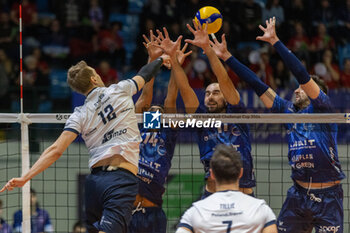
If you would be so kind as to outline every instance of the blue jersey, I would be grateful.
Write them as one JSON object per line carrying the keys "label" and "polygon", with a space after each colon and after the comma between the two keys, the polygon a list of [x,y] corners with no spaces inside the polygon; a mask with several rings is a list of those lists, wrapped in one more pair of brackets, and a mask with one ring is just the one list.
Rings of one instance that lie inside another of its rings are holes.
{"label": "blue jersey", "polygon": [[[312,182],[319,183],[340,180],[345,178],[345,174],[342,172],[340,163],[338,159],[337,140],[337,133],[338,129],[336,124],[302,123],[292,124],[290,123],[285,125],[287,129],[288,141],[289,146],[288,157],[292,170],[292,179],[307,182]],[[276,96],[273,105],[272,110],[284,113],[312,113],[331,112],[332,110],[329,98],[324,92],[320,91],[319,97],[311,101],[310,105],[304,109],[297,111],[293,103]]]}
{"label": "blue jersey", "polygon": [[[225,144],[230,145],[237,149],[240,152],[243,165],[243,175],[240,181],[239,187],[246,188],[254,187],[256,183],[253,168],[253,160],[251,154],[251,144],[250,139],[249,128],[247,124],[242,124],[226,123],[222,124],[221,128],[201,128],[197,129],[197,140],[199,148],[200,154],[200,159],[203,164],[207,179],[209,175],[210,160],[213,154],[215,148],[217,144]],[[237,105],[232,105],[228,104],[226,111],[226,113],[240,113],[244,111],[244,105],[242,101]],[[205,106],[201,106],[197,109],[196,113],[207,113]]]}
{"label": "blue jersey", "polygon": [[137,175],[139,179],[139,194],[145,197],[154,203],[160,206],[162,205],[162,196],[165,190],[164,186],[170,169],[175,147],[177,135],[177,131],[170,128],[162,129],[158,131],[151,131],[148,129],[140,129],[142,140],[140,144],[140,155],[138,173]]}
{"label": "blue jersey", "polygon": [[[31,232],[33,233],[48,232],[54,232],[53,227],[51,223],[49,215],[47,211],[39,208],[37,208],[35,214],[31,216]],[[22,232],[22,211],[20,210],[16,212],[15,211],[14,217],[13,230],[17,232]]]}

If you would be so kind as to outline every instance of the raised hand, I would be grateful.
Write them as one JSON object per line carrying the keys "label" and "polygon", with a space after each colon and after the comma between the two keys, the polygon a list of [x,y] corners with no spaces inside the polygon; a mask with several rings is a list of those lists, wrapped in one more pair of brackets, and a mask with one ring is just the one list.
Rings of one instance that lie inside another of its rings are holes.
{"label": "raised hand", "polygon": [[233,55],[228,51],[227,46],[227,44],[225,36],[225,34],[222,35],[222,40],[221,44],[216,38],[212,39],[215,41],[210,41],[210,44],[212,48],[218,57],[225,61],[231,57]]}
{"label": "raised hand", "polygon": [[180,65],[182,65],[186,57],[190,55],[192,52],[192,50],[188,51],[190,52],[185,53],[186,50],[188,46],[188,43],[186,43],[181,50],[177,50],[176,55],[177,55],[177,59]]}
{"label": "raised hand", "polygon": [[191,31],[194,36],[194,38],[193,40],[187,39],[185,41],[186,43],[190,43],[203,49],[204,51],[210,47],[209,37],[207,31],[207,22],[203,28],[200,24],[197,24],[194,19],[193,22],[194,29],[188,24],[187,23],[187,28]]}
{"label": "raised hand", "polygon": [[158,47],[166,54],[170,56],[172,59],[176,58],[176,52],[180,47],[182,36],[179,36],[175,42],[171,40],[170,39],[167,29],[164,27],[163,26],[164,35],[163,37],[163,33],[157,29],[158,37],[156,38],[159,44],[160,45],[155,45]]}
{"label": "raised hand", "polygon": [[256,40],[259,40],[267,42],[273,45],[278,41],[279,41],[279,39],[276,34],[275,25],[276,21],[275,17],[274,17],[267,20],[266,21],[266,28],[265,28],[261,25],[259,25],[259,28],[265,33],[263,34],[265,35],[256,37]]}
{"label": "raised hand", "polygon": [[11,191],[16,187],[23,187],[26,182],[23,178],[12,178],[0,191],[0,193],[6,190]]}
{"label": "raised hand", "polygon": [[150,39],[148,39],[143,33],[143,37],[145,41],[143,43],[147,50],[151,61],[155,60],[157,58],[163,54],[163,50],[155,45],[159,45],[158,40],[157,42],[156,38],[153,33],[153,30],[150,30]]}

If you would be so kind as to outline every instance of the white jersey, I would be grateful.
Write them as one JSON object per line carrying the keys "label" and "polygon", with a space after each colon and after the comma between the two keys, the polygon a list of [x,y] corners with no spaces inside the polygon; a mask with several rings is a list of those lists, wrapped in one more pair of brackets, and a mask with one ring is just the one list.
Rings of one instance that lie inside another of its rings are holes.
{"label": "white jersey", "polygon": [[[187,210],[182,217],[178,227],[185,227],[195,233],[206,233],[210,232],[221,233],[261,233],[264,228],[276,223],[276,217],[271,209],[264,200],[258,199],[245,194],[239,191],[220,191],[222,192],[217,192],[202,200],[193,203],[192,207]],[[182,230],[178,230],[178,232],[182,232]]]}
{"label": "white jersey", "polygon": [[109,87],[99,87],[92,90],[88,95],[83,106],[75,108],[74,112],[67,121],[64,130],[72,131],[82,135],[90,155],[89,164],[90,168],[99,161],[117,154],[121,155],[129,162],[138,167],[139,153],[139,144],[141,141],[140,133],[138,127],[132,96],[137,92],[137,85],[134,80],[129,79],[120,82]]}

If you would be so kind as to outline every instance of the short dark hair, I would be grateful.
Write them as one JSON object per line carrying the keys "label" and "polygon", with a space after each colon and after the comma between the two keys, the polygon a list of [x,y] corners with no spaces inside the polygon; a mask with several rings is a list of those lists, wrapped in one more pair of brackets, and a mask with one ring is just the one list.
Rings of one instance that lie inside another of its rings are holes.
{"label": "short dark hair", "polygon": [[220,184],[225,184],[232,183],[236,182],[239,178],[242,166],[241,156],[239,152],[231,146],[222,144],[220,144],[215,147],[215,150],[210,162],[210,166],[215,177],[215,180]]}
{"label": "short dark hair", "polygon": [[328,88],[326,84],[319,76],[315,75],[310,75],[310,76],[316,83],[325,94],[329,93],[328,92]]}

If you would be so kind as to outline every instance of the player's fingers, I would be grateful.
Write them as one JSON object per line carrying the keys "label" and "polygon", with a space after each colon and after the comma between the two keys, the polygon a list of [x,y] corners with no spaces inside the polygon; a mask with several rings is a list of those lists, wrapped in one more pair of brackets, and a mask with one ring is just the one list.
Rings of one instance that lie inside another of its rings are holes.
{"label": "player's fingers", "polygon": [[148,44],[144,42],[143,41],[143,45],[146,47],[144,48],[148,48]]}
{"label": "player's fingers", "polygon": [[157,29],[156,31],[158,35],[158,36],[161,40],[165,40],[164,39],[163,35],[161,31]]}
{"label": "player's fingers", "polygon": [[269,21],[267,19],[265,23],[266,23],[266,27],[267,26],[269,25]]}
{"label": "player's fingers", "polygon": [[191,50],[183,55],[185,56],[183,57],[186,57],[190,55],[191,53],[192,55],[192,50]]}
{"label": "player's fingers", "polygon": [[259,25],[259,28],[264,32],[266,32],[266,29],[261,25]]}
{"label": "player's fingers", "polygon": [[195,30],[199,30],[200,28],[200,23],[197,23],[193,18],[193,21],[192,19]]}
{"label": "player's fingers", "polygon": [[155,41],[154,40],[154,34],[152,29],[150,30],[150,34],[151,42]]}
{"label": "player's fingers", "polygon": [[276,20],[275,16],[274,16],[272,21],[273,25],[274,26],[275,26]]}
{"label": "player's fingers", "polygon": [[206,22],[204,27],[204,31],[207,32],[208,24],[208,22]]}
{"label": "player's fingers", "polygon": [[209,42],[211,47],[214,47],[215,46],[214,42],[210,40]]}
{"label": "player's fingers", "polygon": [[169,38],[169,34],[166,28],[164,27],[163,26],[163,30],[164,32],[165,38]]}
{"label": "player's fingers", "polygon": [[144,34],[142,35],[146,43],[149,43],[150,42],[146,35]]}
{"label": "player's fingers", "polygon": [[188,24],[186,24],[186,25],[190,32],[194,34],[195,32],[195,30]]}
{"label": "player's fingers", "polygon": [[262,36],[258,36],[257,38],[256,36],[256,40],[262,40],[263,42],[263,37]]}
{"label": "player's fingers", "polygon": [[181,51],[184,52],[185,52],[188,46],[188,43],[184,43],[186,44],[184,45]]}
{"label": "player's fingers", "polygon": [[5,191],[7,189],[6,186],[6,184],[0,191],[0,193]]}
{"label": "player's fingers", "polygon": [[187,39],[185,39],[185,42],[188,43],[195,45],[193,40]]}
{"label": "player's fingers", "polygon": [[181,44],[182,36],[183,35],[180,35],[175,42],[178,46],[179,44],[180,42]]}

